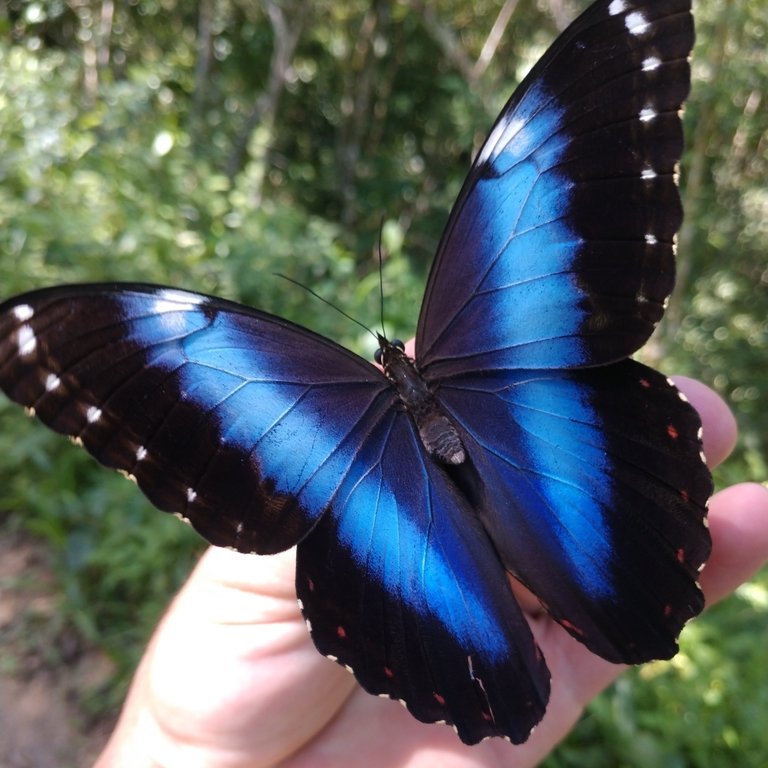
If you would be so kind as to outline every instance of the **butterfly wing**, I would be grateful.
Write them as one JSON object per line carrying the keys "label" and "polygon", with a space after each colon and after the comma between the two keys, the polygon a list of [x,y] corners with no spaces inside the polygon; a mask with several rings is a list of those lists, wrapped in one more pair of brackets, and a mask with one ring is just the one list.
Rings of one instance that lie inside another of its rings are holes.
{"label": "butterfly wing", "polygon": [[640,348],[661,316],[674,279],[674,238],[683,216],[675,177],[682,148],[681,105],[689,90],[689,57],[694,35],[689,0],[598,0],[560,36],[523,82],[503,110],[476,159],[453,210],[429,277],[416,340],[416,356],[423,371],[436,379],[444,373],[505,368],[571,368],[619,360]]}
{"label": "butterfly wing", "polygon": [[613,661],[636,662],[673,655],[679,630],[704,604],[695,578],[711,547],[704,514],[712,482],[700,456],[699,418],[663,376],[624,359],[644,342],[660,317],[674,281],[674,236],[682,219],[675,176],[683,144],[679,110],[688,90],[693,27],[689,0],[598,0],[551,47],[508,103],[479,154],[454,209],[429,280],[417,337],[417,360],[426,379],[461,431],[470,461],[463,487],[479,512],[504,564],[536,593],[553,617],[595,652]]}
{"label": "butterfly wing", "polygon": [[217,299],[172,289],[136,285],[56,287],[21,296],[0,306],[0,386],[12,399],[32,409],[50,428],[78,439],[101,463],[129,474],[158,508],[184,516],[209,542],[247,552],[272,553],[293,546],[308,533],[325,510],[329,499],[354,460],[361,436],[355,427],[365,414],[392,405],[395,398],[385,377],[370,364],[326,339],[273,316]]}
{"label": "butterfly wing", "polygon": [[317,648],[351,668],[366,690],[402,700],[420,721],[450,721],[469,744],[494,734],[522,742],[543,715],[549,692],[549,675],[486,534],[439,467],[426,458],[411,419],[396,403],[395,392],[378,369],[333,343],[286,321],[228,302],[188,292],[138,285],[47,288],[0,306],[0,386],[12,398],[30,408],[51,428],[77,438],[100,462],[130,474],[156,506],[183,515],[211,543],[267,554],[298,543],[297,589]]}
{"label": "butterfly wing", "polygon": [[695,579],[710,551],[710,538],[705,523],[707,500],[712,490],[711,478],[701,458],[700,421],[694,410],[664,376],[634,361],[627,360],[601,368],[572,371],[525,372],[484,377],[458,377],[440,388],[441,401],[460,428],[476,474],[468,482],[476,507],[506,567],[535,593],[552,616],[593,651],[613,662],[634,663],[673,656],[677,649],[676,638],[686,621],[701,611],[704,599]]}
{"label": "butterfly wing", "polygon": [[333,514],[325,516],[298,549],[297,592],[319,651],[352,668],[366,691],[401,700],[416,718],[425,722],[445,721],[454,725],[462,741],[472,744],[490,736],[505,736],[515,743],[523,742],[543,715],[549,695],[549,673],[511,591],[504,570],[480,522],[442,468],[426,456],[409,415],[394,410],[377,425],[335,497]]}

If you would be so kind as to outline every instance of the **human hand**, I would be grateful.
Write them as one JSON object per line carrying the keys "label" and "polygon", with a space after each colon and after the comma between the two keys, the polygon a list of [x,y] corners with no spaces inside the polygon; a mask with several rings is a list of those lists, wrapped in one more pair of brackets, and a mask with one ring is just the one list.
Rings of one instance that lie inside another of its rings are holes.
{"label": "human hand", "polygon": [[[452,768],[503,764],[518,767],[535,765],[567,734],[589,701],[625,669],[596,657],[538,609],[535,602],[522,598],[532,627],[552,673],[552,696],[545,716],[526,744],[515,746],[495,738],[469,748],[460,742],[450,727],[418,723],[397,702],[367,695],[347,671],[316,653],[297,606],[294,585],[295,549],[272,557],[257,557],[214,548],[208,550],[158,627],[138,670],[119,724],[96,767],[132,766],[231,768],[273,766],[359,766],[441,766]],[[701,580],[709,605],[728,594],[768,560],[768,490],[752,483],[721,490],[711,501],[709,517],[714,549]],[[695,381],[680,378],[677,382],[703,418],[705,452],[712,467],[724,459],[735,441],[735,424],[726,406],[714,393]]]}

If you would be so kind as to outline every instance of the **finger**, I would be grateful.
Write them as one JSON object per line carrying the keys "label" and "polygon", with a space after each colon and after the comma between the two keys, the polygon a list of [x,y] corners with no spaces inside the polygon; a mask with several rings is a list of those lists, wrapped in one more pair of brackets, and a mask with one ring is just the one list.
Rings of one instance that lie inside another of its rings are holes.
{"label": "finger", "polygon": [[676,376],[672,379],[700,415],[703,427],[703,447],[709,468],[717,466],[729,455],[735,445],[737,434],[737,427],[735,419],[730,409],[719,395],[706,385],[694,379],[681,376]]}
{"label": "finger", "polygon": [[264,764],[273,764],[315,737],[339,711],[355,688],[354,679],[340,666],[332,664],[316,652],[297,605],[294,587],[295,552],[291,550],[265,558],[213,547],[207,551],[173,603],[151,643],[144,661],[144,683],[156,691],[154,711],[163,730],[204,749],[214,750],[224,743],[232,754],[258,754]]}
{"label": "finger", "polygon": [[756,483],[742,483],[728,488],[716,494],[710,502],[709,519],[713,542],[712,554],[700,580],[709,604],[723,598],[752,576],[768,559],[768,489]]}

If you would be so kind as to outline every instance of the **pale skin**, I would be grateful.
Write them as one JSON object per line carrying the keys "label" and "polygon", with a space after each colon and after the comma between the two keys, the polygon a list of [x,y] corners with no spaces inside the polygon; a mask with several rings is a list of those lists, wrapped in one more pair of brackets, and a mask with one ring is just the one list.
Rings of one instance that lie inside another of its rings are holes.
{"label": "pale skin", "polygon": [[[625,670],[593,655],[542,612],[534,598],[516,588],[552,674],[552,696],[545,716],[526,744],[514,746],[498,738],[470,747],[462,744],[449,726],[423,724],[413,719],[399,703],[365,694],[348,672],[316,652],[299,611],[294,586],[295,549],[269,558],[212,548],[206,552],[159,625],[138,669],[117,726],[95,768],[335,768],[363,765],[367,768],[428,768],[533,767],[569,733],[588,702]],[[712,497],[709,518],[714,550],[700,580],[709,605],[727,596],[768,560],[768,489],[753,483],[729,487]],[[716,394],[695,380],[679,378],[675,381],[702,416],[705,454],[713,467],[730,453],[736,438],[736,425],[728,408]]]}

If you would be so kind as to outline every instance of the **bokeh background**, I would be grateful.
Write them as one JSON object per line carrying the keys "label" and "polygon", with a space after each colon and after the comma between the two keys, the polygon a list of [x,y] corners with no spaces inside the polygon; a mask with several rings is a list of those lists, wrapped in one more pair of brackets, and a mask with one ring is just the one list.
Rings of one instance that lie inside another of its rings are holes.
{"label": "bokeh background", "polygon": [[[100,280],[153,281],[217,294],[290,317],[369,355],[372,341],[358,327],[272,273],[286,273],[373,326],[379,317],[378,243],[381,235],[386,315],[389,333],[406,339],[413,333],[425,275],[450,208],[473,156],[511,90],[561,29],[588,4],[583,0],[9,0],[0,7],[0,296],[54,283]],[[665,320],[641,356],[666,372],[696,375],[719,390],[735,408],[742,432],[734,457],[716,473],[718,485],[768,476],[768,6],[764,0],[698,0],[692,93],[685,115],[687,148],[681,169],[686,218],[679,240],[679,280]],[[0,626],[0,672],[19,673],[29,652],[54,672],[88,647],[109,658],[111,673],[78,691],[74,704],[86,729],[117,707],[147,635],[202,547],[194,533],[150,508],[133,485],[106,471],[3,399],[0,403],[0,534],[7,552],[32,538],[52,575],[54,608],[38,613],[31,604]],[[567,741],[546,761],[547,766],[758,767],[768,763],[768,576],[765,572],[685,630],[677,658],[634,670],[596,700]]]}

